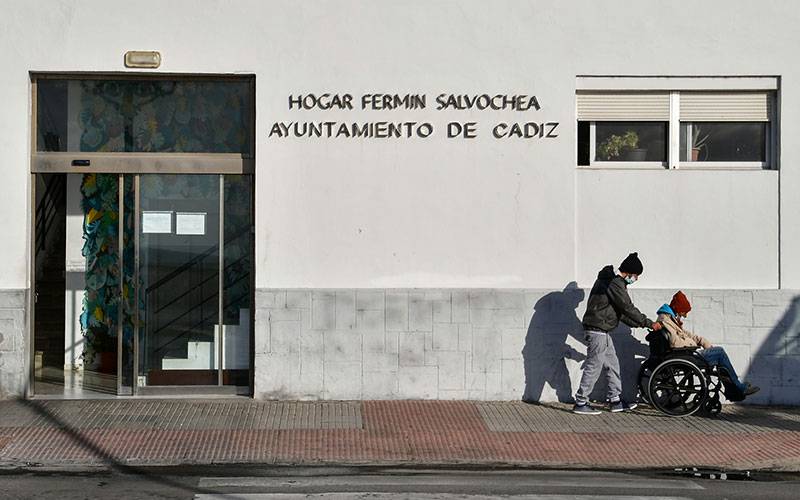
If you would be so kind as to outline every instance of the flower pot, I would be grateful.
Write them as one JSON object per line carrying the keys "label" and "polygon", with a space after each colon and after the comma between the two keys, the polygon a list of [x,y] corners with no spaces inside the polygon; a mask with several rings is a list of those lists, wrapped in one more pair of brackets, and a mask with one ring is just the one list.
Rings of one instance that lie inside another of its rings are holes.
{"label": "flower pot", "polygon": [[117,370],[117,352],[99,352],[99,364],[98,371],[101,373],[112,374],[116,374]]}
{"label": "flower pot", "polygon": [[648,149],[628,149],[623,152],[622,159],[625,161],[645,161]]}
{"label": "flower pot", "polygon": [[698,160],[700,149],[699,147],[693,147],[692,150],[692,156],[691,161],[698,161]]}

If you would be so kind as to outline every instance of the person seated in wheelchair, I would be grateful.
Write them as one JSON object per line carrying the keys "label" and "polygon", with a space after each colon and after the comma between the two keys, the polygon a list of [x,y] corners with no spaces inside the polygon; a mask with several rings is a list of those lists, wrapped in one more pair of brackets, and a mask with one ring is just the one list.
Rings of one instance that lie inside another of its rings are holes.
{"label": "person seated in wheelchair", "polygon": [[669,341],[672,348],[691,347],[700,346],[694,355],[705,359],[710,365],[725,369],[728,374],[728,378],[721,374],[720,380],[722,381],[726,398],[731,401],[742,401],[745,397],[760,391],[759,387],[740,382],[724,348],[714,346],[705,338],[694,334],[683,328],[682,320],[691,310],[691,304],[682,292],[678,291],[673,297],[669,304],[664,304],[657,312],[657,320],[669,334]]}

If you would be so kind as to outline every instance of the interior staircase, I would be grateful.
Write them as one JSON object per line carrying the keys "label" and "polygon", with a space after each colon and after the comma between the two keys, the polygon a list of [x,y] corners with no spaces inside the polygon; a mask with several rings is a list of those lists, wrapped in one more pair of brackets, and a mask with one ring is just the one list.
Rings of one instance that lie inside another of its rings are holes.
{"label": "interior staircase", "polygon": [[[246,308],[241,308],[238,325],[225,325],[223,336],[223,356],[224,362],[222,368],[226,370],[239,369],[248,370],[249,364],[250,310]],[[162,359],[161,370],[217,369],[218,352],[216,347],[219,337],[219,328],[214,326],[214,341],[210,342],[196,341],[188,341],[187,346],[187,357],[166,356]]]}
{"label": "interior staircase", "polygon": [[[64,364],[65,342],[64,334],[65,302],[65,282],[63,266],[64,254],[63,249],[60,255],[53,255],[51,260],[43,269],[43,278],[37,281],[34,325],[36,334],[34,350],[43,352],[42,360],[44,366],[63,368]],[[60,265],[55,263],[60,261]]]}

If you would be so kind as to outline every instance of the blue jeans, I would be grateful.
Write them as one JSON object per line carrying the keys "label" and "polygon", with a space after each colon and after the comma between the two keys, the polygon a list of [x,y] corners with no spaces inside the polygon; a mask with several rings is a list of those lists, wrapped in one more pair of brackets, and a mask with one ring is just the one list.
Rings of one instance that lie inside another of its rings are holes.
{"label": "blue jeans", "polygon": [[744,394],[746,387],[742,382],[740,382],[725,350],[721,347],[713,347],[701,350],[698,355],[702,357],[710,364],[727,370],[734,384],[723,382],[725,389],[726,396],[736,397],[738,391],[740,396]]}
{"label": "blue jeans", "polygon": [[616,401],[620,399],[621,389],[621,383],[619,363],[613,342],[609,334],[587,330],[584,337],[587,342],[587,353],[579,389],[575,397],[576,404],[583,405],[588,404],[589,396],[603,369],[607,369],[608,395],[609,401]]}

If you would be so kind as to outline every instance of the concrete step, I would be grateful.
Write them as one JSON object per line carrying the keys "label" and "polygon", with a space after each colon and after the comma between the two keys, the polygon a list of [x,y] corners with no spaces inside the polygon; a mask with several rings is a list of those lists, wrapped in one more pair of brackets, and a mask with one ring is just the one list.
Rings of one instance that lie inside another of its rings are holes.
{"label": "concrete step", "polygon": [[[239,325],[225,325],[224,335],[223,356],[224,362],[223,369],[249,369],[249,348],[250,318],[249,309],[240,309]],[[181,369],[216,369],[218,352],[216,346],[218,345],[216,341],[219,337],[218,327],[215,327],[214,342],[191,341],[187,343],[187,358],[168,357],[162,358],[162,370]]]}

